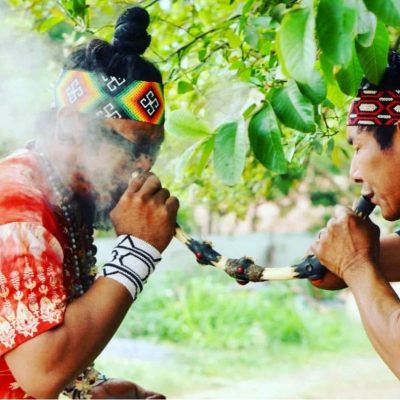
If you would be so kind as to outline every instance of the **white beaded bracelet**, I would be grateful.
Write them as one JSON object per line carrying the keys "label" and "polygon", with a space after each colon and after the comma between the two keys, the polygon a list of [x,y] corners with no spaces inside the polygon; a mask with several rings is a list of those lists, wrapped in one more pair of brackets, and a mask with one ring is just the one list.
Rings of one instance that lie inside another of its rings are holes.
{"label": "white beaded bracelet", "polygon": [[154,270],[156,265],[161,261],[161,255],[158,250],[144,240],[128,235],[122,235],[117,238],[117,243],[112,252],[112,260],[105,264],[99,271],[96,278],[101,277],[105,277],[110,278],[120,283],[125,286],[132,296],[133,301],[142,290],[147,279]]}

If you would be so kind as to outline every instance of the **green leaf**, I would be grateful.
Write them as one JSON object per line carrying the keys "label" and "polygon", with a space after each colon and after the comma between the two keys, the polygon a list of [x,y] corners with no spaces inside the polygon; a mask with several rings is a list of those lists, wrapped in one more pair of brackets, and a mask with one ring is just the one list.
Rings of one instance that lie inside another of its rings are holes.
{"label": "green leaf", "polygon": [[227,29],[225,32],[225,36],[228,41],[230,47],[233,48],[238,48],[241,46],[242,42],[241,38],[232,30],[231,29]]}
{"label": "green leaf", "polygon": [[307,83],[310,78],[316,58],[316,45],[314,35],[314,17],[312,9],[302,8],[294,9],[287,13],[283,19],[282,24],[277,36],[277,49],[279,60],[284,72],[291,77],[300,82]]}
{"label": "green leaf", "polygon": [[321,68],[323,72],[323,74],[325,78],[328,83],[333,83],[335,79],[333,71],[334,69],[334,65],[331,61],[325,54],[326,53],[322,53],[319,59]]}
{"label": "green leaf", "polygon": [[365,75],[369,81],[377,85],[379,82],[387,66],[387,57],[390,44],[388,31],[384,23],[380,21],[378,21],[372,46],[368,47],[364,47],[356,44],[357,53]]}
{"label": "green leaf", "polygon": [[180,81],[178,84],[178,94],[183,94],[193,90],[193,85],[191,83],[184,81]]}
{"label": "green leaf", "polygon": [[248,21],[248,22],[245,27],[244,32],[245,41],[249,44],[252,48],[257,49],[259,40],[259,37],[258,32],[256,27]]}
{"label": "green leaf", "polygon": [[246,143],[245,136],[242,130],[238,129],[238,122],[233,122],[222,125],[217,131],[215,136],[214,151],[214,165],[217,176],[221,179],[224,184],[233,185],[239,181],[245,164],[246,148]]}
{"label": "green leaf", "polygon": [[372,12],[368,11],[363,1],[362,0],[358,0],[357,3],[358,10],[357,15],[357,42],[364,47],[368,47],[372,45],[375,34],[376,27],[377,23],[377,18]]}
{"label": "green leaf", "polygon": [[177,178],[178,179],[182,179],[184,175],[184,171],[187,165],[194,156],[198,153],[201,142],[196,142],[191,146],[187,149],[184,152],[178,159],[175,169],[175,174]]}
{"label": "green leaf", "polygon": [[266,102],[266,105],[251,118],[249,125],[249,138],[252,149],[257,159],[268,169],[275,172],[280,173],[286,172],[286,161],[281,140],[281,132],[274,112],[270,104]]}
{"label": "green leaf", "polygon": [[64,19],[65,19],[63,15],[59,15],[55,16],[48,18],[42,22],[38,25],[37,30],[40,32],[46,32],[48,31],[55,26],[64,21]]}
{"label": "green leaf", "polygon": [[202,143],[201,147],[200,152],[201,150],[200,159],[197,165],[196,172],[198,176],[200,176],[207,164],[209,160],[211,154],[214,148],[215,137],[214,135],[209,138],[209,139]]}
{"label": "green leaf", "polygon": [[326,82],[324,78],[319,71],[315,70],[311,73],[311,77],[308,84],[304,84],[299,82],[297,82],[299,88],[302,94],[309,98],[314,105],[320,104],[326,97],[327,93],[327,89]]}
{"label": "green leaf", "polygon": [[245,14],[250,11],[251,8],[253,4],[256,0],[248,0],[243,7],[243,14]]}
{"label": "green leaf", "polygon": [[165,128],[167,132],[171,134],[176,136],[189,138],[194,139],[202,138],[206,136],[211,134],[210,130],[206,124],[189,111],[185,110],[176,110],[169,113],[166,121]]}
{"label": "green leaf", "polygon": [[83,20],[85,16],[88,8],[88,5],[86,5],[86,0],[61,0],[61,2],[63,6],[67,11],[72,18],[81,17]]}
{"label": "green leaf", "polygon": [[248,119],[253,113],[257,107],[257,105],[253,103],[244,111],[242,115],[244,119]]}
{"label": "green leaf", "polygon": [[304,132],[314,132],[315,130],[314,113],[313,104],[302,94],[294,81],[289,81],[289,82],[286,88],[281,88],[272,90],[271,103],[276,114],[283,124],[291,128]]}
{"label": "green leaf", "polygon": [[331,158],[333,150],[334,150],[335,144],[335,140],[332,138],[330,138],[327,143],[326,148],[326,154],[327,154],[329,158]]}
{"label": "green leaf", "polygon": [[348,99],[346,95],[341,91],[337,83],[338,82],[328,83],[328,90],[327,99],[339,108],[341,108],[345,107],[347,99]]}
{"label": "green leaf", "polygon": [[345,66],[350,62],[352,55],[352,44],[355,33],[357,18],[357,10],[356,3],[352,0],[320,0],[317,18],[317,31],[319,39],[319,43],[322,50],[326,56],[333,64]]}
{"label": "green leaf", "polygon": [[86,0],[73,0],[73,8],[76,15],[82,17],[82,18],[84,17],[87,10]]}
{"label": "green leaf", "polygon": [[207,54],[207,50],[204,48],[200,50],[199,49],[198,56],[200,62],[204,62],[206,58]]}
{"label": "green leaf", "polygon": [[364,0],[365,4],[369,10],[373,12],[378,18],[388,25],[396,27],[400,27],[400,0]]}
{"label": "green leaf", "polygon": [[281,3],[279,3],[272,8],[271,13],[271,17],[278,22],[281,22],[286,12],[286,8],[285,4]]}
{"label": "green leaf", "polygon": [[342,92],[350,96],[355,96],[357,92],[363,77],[363,70],[358,59],[355,47],[353,45],[352,60],[346,68],[342,68],[337,74],[336,76],[338,84]]}

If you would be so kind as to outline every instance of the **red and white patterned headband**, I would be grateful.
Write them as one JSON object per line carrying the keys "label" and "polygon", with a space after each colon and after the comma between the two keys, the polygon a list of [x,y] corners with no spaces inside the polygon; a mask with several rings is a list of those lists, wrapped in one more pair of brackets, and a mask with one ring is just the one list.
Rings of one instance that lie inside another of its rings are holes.
{"label": "red and white patterned headband", "polygon": [[357,97],[354,100],[351,106],[347,122],[347,126],[383,126],[396,125],[400,119],[400,89],[394,89],[392,90],[359,90]]}

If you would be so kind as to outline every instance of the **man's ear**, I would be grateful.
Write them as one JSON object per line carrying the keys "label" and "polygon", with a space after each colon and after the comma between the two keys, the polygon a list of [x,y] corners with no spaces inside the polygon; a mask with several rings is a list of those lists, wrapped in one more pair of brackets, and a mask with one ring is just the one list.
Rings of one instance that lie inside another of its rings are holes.
{"label": "man's ear", "polygon": [[56,140],[60,143],[73,145],[72,144],[78,145],[82,141],[84,132],[84,127],[82,119],[79,113],[71,107],[63,107],[57,112],[56,121],[56,128],[55,132],[56,136]]}

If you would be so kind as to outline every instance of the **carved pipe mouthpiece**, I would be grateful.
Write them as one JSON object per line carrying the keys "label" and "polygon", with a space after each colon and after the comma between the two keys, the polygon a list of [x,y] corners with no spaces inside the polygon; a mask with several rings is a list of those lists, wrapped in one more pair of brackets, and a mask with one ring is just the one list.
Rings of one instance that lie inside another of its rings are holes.
{"label": "carved pipe mouthpiece", "polygon": [[376,206],[376,205],[371,202],[370,199],[364,196],[361,196],[358,201],[354,209],[354,212],[359,216],[364,219],[368,217],[372,212]]}

